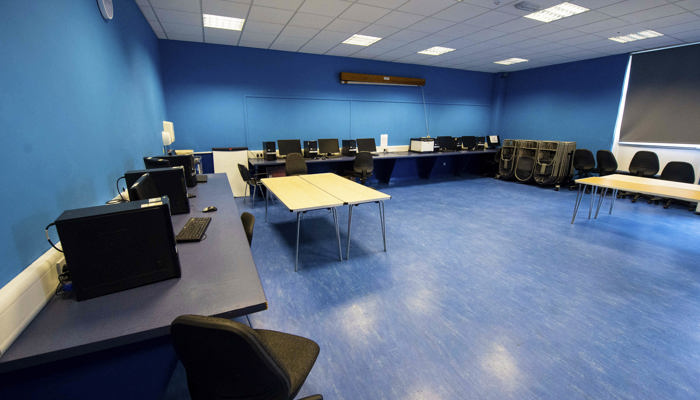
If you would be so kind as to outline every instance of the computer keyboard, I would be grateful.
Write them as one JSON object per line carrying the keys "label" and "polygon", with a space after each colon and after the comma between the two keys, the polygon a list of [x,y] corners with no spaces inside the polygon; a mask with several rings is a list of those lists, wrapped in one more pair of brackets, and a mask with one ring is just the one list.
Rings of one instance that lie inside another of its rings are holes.
{"label": "computer keyboard", "polygon": [[176,236],[176,242],[190,242],[201,241],[212,218],[210,217],[191,217],[180,231]]}

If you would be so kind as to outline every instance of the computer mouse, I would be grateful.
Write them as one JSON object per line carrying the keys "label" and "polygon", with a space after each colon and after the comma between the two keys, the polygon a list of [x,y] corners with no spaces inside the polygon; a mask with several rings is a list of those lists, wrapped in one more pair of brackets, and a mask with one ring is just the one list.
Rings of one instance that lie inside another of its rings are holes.
{"label": "computer mouse", "polygon": [[205,213],[217,211],[217,207],[213,206],[208,206],[203,209],[204,214]]}

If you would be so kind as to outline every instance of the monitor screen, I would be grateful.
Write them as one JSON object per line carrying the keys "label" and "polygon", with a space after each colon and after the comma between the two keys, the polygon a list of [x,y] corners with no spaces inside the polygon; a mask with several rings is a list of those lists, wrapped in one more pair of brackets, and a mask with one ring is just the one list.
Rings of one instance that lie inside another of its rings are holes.
{"label": "monitor screen", "polygon": [[466,149],[472,149],[476,147],[478,143],[477,138],[474,136],[462,136],[462,147]]}
{"label": "monitor screen", "polygon": [[339,153],[340,151],[337,137],[336,139],[318,139],[318,152],[322,154],[326,154]]}
{"label": "monitor screen", "polygon": [[486,137],[489,147],[494,146],[499,146],[500,144],[500,139],[498,135],[490,135]]}
{"label": "monitor screen", "polygon": [[190,154],[188,155],[172,155],[152,157],[144,157],[144,162],[146,169],[181,166],[184,168],[186,184],[189,188],[197,185],[196,177],[194,155]]}
{"label": "monitor screen", "polygon": [[279,153],[281,156],[285,156],[290,153],[301,153],[301,148],[300,139],[292,139],[290,140],[278,140],[277,143],[279,149]]}
{"label": "monitor screen", "polygon": [[[160,194],[154,182],[151,178],[149,173],[144,173],[129,189],[130,197],[130,201],[143,200],[160,197]],[[135,198],[131,198],[135,194]]]}
{"label": "monitor screen", "polygon": [[456,142],[453,137],[449,136],[439,136],[435,139],[437,144],[440,149],[445,149],[452,150],[456,149]]}
{"label": "monitor screen", "polygon": [[357,151],[360,152],[376,152],[376,143],[374,138],[360,138],[362,139],[357,139]]}
{"label": "monitor screen", "polygon": [[317,143],[314,139],[314,141],[304,141],[304,148],[308,151],[312,151],[316,152],[318,149]]}

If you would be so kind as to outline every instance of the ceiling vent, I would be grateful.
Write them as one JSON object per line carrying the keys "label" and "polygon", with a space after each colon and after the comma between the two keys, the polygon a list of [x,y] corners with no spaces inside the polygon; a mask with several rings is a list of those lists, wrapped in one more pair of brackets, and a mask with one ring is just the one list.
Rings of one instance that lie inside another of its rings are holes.
{"label": "ceiling vent", "polygon": [[532,13],[541,10],[540,6],[531,2],[525,1],[520,1],[520,2],[513,4],[516,9]]}

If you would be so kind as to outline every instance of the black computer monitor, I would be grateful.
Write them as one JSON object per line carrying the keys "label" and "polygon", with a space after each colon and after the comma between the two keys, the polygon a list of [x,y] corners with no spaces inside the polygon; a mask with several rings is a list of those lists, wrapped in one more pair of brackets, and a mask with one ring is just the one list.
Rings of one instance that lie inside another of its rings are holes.
{"label": "black computer monitor", "polygon": [[360,152],[376,152],[376,143],[374,138],[360,138],[362,139],[357,139],[357,151]]}
{"label": "black computer monitor", "polygon": [[187,155],[169,155],[149,157],[144,157],[144,164],[147,169],[182,166],[184,168],[186,184],[189,187],[194,187],[197,183],[196,177],[194,156],[192,153]]}
{"label": "black computer monitor", "polygon": [[164,196],[168,196],[169,200],[171,214],[181,214],[190,212],[189,200],[187,196],[187,191],[184,174],[184,169],[181,166],[177,167],[171,167],[125,171],[124,176],[127,188],[130,188],[129,193],[129,198],[133,200],[140,197],[136,191],[130,189],[143,174],[149,174],[158,192],[158,197]]}
{"label": "black computer monitor", "polygon": [[462,148],[468,150],[472,150],[476,149],[478,142],[477,138],[474,136],[462,136]]}
{"label": "black computer monitor", "polygon": [[340,152],[339,144],[337,138],[332,139],[318,139],[318,150],[319,154],[324,154],[328,155],[338,153]]}
{"label": "black computer monitor", "polygon": [[302,153],[300,139],[286,139],[284,140],[278,140],[277,143],[279,150],[280,156],[285,156],[290,153]]}
{"label": "black computer monitor", "polygon": [[454,138],[450,136],[439,136],[436,138],[436,142],[440,150],[456,150],[456,142]]}
{"label": "black computer monitor", "polygon": [[129,189],[130,200],[133,201],[140,200],[144,200],[152,198],[157,198],[161,196],[154,182],[151,178],[149,173],[145,173],[140,176]]}

